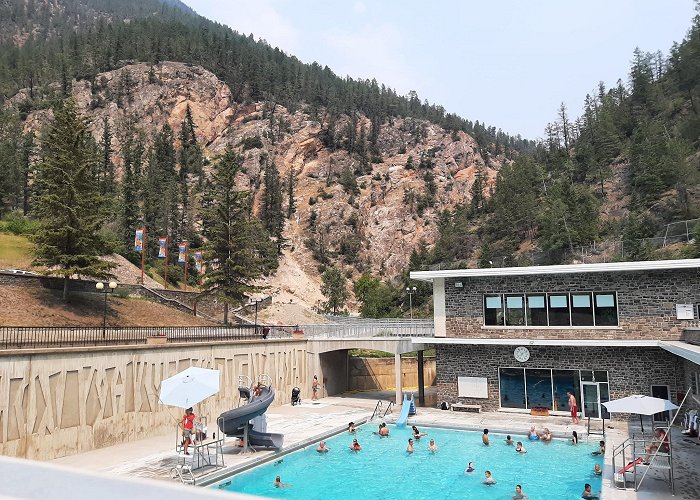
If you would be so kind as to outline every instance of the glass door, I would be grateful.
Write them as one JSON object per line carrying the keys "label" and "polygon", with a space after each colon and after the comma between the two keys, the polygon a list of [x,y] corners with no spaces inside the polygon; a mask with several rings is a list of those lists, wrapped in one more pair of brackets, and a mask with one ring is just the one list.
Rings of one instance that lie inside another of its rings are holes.
{"label": "glass door", "polygon": [[[651,396],[662,399],[669,399],[669,387],[666,385],[651,385]],[[670,420],[670,412],[667,411],[653,414],[653,422],[665,422]]]}
{"label": "glass door", "polygon": [[582,418],[600,418],[600,403],[599,384],[595,382],[582,382],[581,386],[582,406]]}

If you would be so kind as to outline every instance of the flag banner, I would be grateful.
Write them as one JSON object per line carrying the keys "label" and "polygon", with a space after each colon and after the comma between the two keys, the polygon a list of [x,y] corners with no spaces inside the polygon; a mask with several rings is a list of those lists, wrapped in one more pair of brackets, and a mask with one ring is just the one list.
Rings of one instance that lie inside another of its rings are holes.
{"label": "flag banner", "polygon": [[197,272],[201,272],[202,270],[202,252],[197,250],[194,254],[195,266],[195,270],[196,268]]}
{"label": "flag banner", "polygon": [[166,257],[167,249],[167,238],[159,238],[159,245],[158,258],[164,258]]}
{"label": "flag banner", "polygon": [[143,238],[144,230],[141,228],[136,230],[135,237],[134,247],[134,251],[138,252],[142,252],[143,250]]}
{"label": "flag banner", "polygon": [[178,246],[178,263],[186,263],[187,244],[185,243],[180,243]]}

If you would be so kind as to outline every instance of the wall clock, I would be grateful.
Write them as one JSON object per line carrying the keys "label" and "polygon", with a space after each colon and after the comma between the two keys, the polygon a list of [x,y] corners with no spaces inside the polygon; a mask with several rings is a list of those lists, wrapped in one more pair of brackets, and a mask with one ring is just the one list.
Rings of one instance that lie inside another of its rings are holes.
{"label": "wall clock", "polygon": [[530,357],[530,353],[528,349],[527,348],[523,346],[518,346],[514,351],[514,356],[517,361],[522,363],[527,361]]}

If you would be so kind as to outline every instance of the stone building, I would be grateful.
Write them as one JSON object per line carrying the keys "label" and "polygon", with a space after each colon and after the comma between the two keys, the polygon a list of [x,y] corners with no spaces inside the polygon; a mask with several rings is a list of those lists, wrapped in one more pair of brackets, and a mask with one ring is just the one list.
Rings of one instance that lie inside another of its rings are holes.
{"label": "stone building", "polygon": [[582,417],[608,417],[602,402],[634,394],[652,395],[679,401],[691,387],[690,406],[700,406],[700,333],[698,315],[700,299],[700,259],[431,271],[411,272],[411,278],[433,283],[437,383],[439,400],[480,406],[484,410],[527,412],[548,410],[550,414],[569,415],[568,390],[575,394]]}

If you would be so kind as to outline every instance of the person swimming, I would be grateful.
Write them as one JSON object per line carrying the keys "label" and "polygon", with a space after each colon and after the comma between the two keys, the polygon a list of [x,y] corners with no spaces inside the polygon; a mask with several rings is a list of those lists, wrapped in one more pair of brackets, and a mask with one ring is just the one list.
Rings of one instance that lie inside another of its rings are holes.
{"label": "person swimming", "polygon": [[428,448],[430,452],[434,453],[438,451],[438,447],[435,442],[434,439],[431,439]]}
{"label": "person swimming", "polygon": [[516,445],[515,451],[518,453],[527,453],[527,451],[523,446],[522,442],[518,441]]}
{"label": "person swimming", "polygon": [[522,492],[522,485],[518,484],[515,489],[515,494],[512,498],[514,499],[512,500],[529,500],[529,496]]}
{"label": "person swimming", "polygon": [[528,439],[532,441],[538,440],[541,438],[540,437],[536,431],[535,428],[535,426],[531,426],[530,430],[528,433]]}
{"label": "person swimming", "polygon": [[595,464],[594,470],[594,474],[597,475],[602,475],[602,470],[600,464]]}
{"label": "person swimming", "polygon": [[603,440],[599,441],[599,450],[595,451],[594,450],[591,454],[595,456],[600,455],[604,455],[605,453],[605,442],[606,441]]}
{"label": "person swimming", "polygon": [[545,427],[543,431],[540,435],[540,439],[545,442],[550,442],[552,439],[552,435],[549,429]]}
{"label": "person swimming", "polygon": [[379,427],[379,429],[378,433],[380,437],[388,437],[389,435],[389,430],[385,423],[381,423]]}
{"label": "person swimming", "polygon": [[578,444],[578,436],[577,431],[572,431],[572,436],[571,441],[574,445]]}
{"label": "person swimming", "polygon": [[581,498],[582,498],[586,500],[599,500],[600,496],[597,494],[592,493],[592,487],[590,484],[586,483],[584,486],[584,490],[582,494],[581,493]]}
{"label": "person swimming", "polygon": [[505,444],[511,446],[515,443],[514,442],[511,437],[512,436],[508,435],[507,436],[505,440]]}
{"label": "person swimming", "polygon": [[475,470],[474,464],[473,462],[469,462],[468,466],[465,470],[465,474],[470,474],[474,472]]}
{"label": "person swimming", "polygon": [[281,481],[281,477],[278,475],[273,483],[274,486],[278,488],[285,488],[290,486],[290,484],[284,483]]}
{"label": "person swimming", "polygon": [[492,485],[496,484],[496,480],[492,477],[491,471],[487,470],[485,472],[485,478],[483,482],[484,484],[488,485]]}
{"label": "person swimming", "polygon": [[413,433],[413,437],[416,439],[419,439],[424,436],[427,436],[427,433],[421,433],[418,428],[414,425],[415,426],[412,426]]}
{"label": "person swimming", "polygon": [[323,441],[320,441],[316,451],[320,453],[325,453],[331,450],[327,447],[325,443],[325,441],[321,440]]}
{"label": "person swimming", "polygon": [[482,441],[484,445],[489,446],[490,443],[488,434],[489,432],[489,430],[487,428],[483,430]]}
{"label": "person swimming", "polygon": [[361,450],[362,449],[357,439],[353,439],[353,441],[350,447],[350,450],[356,452]]}
{"label": "person swimming", "polygon": [[410,454],[414,452],[414,442],[412,438],[408,438],[408,445],[406,451],[406,452]]}

